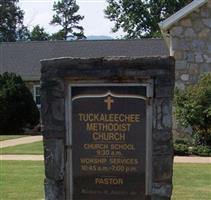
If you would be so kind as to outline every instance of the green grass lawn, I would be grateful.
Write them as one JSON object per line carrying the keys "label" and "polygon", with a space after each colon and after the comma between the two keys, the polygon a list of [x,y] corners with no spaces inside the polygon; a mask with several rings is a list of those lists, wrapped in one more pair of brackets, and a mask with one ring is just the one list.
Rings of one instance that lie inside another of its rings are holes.
{"label": "green grass lawn", "polygon": [[41,141],[37,142],[36,142],[28,144],[19,145],[11,147],[7,147],[0,149],[0,154],[23,154],[21,155],[25,154],[38,155],[42,155],[43,153],[43,142]]}
{"label": "green grass lawn", "polygon": [[39,200],[44,199],[43,183],[44,175],[43,176],[44,172],[43,162],[41,161],[0,161],[0,200]]}
{"label": "green grass lawn", "polygon": [[174,167],[174,185],[173,196],[172,200],[211,200],[211,164],[175,164]]}
{"label": "green grass lawn", "polygon": [[8,140],[13,139],[21,138],[22,137],[27,137],[23,135],[0,135],[0,141]]}
{"label": "green grass lawn", "polygon": [[[40,200],[44,198],[43,189],[43,183],[44,175],[43,162],[39,161],[0,161],[0,200]],[[210,164],[174,164],[174,187],[173,196],[172,200],[211,200],[211,169]]]}

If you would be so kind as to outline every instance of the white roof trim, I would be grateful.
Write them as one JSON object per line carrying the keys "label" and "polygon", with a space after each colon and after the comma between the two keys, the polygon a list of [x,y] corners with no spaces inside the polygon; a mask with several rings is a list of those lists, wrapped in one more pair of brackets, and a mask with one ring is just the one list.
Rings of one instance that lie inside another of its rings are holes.
{"label": "white roof trim", "polygon": [[210,0],[195,0],[189,4],[171,16],[165,20],[159,23],[159,28],[160,26],[161,30],[165,31],[169,29],[170,27],[181,19],[188,15],[195,10],[203,5],[209,1]]}

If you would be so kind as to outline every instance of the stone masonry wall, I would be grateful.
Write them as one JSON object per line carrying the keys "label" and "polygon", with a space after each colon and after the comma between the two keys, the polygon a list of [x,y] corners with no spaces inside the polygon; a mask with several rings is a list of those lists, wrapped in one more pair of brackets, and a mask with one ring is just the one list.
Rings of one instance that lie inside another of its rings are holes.
{"label": "stone masonry wall", "polygon": [[[178,22],[170,29],[170,55],[174,57],[176,61],[175,66],[175,87],[179,89],[183,89],[187,86],[197,83],[197,82],[202,74],[207,72],[211,72],[211,1],[210,1],[200,8],[194,11],[189,15]],[[173,128],[174,138],[183,138],[183,137],[191,139],[190,134],[193,131],[189,128],[185,129],[178,124],[174,118]]]}
{"label": "stone masonry wall", "polygon": [[175,68],[176,74],[175,73],[176,82],[175,84],[176,88],[183,89],[188,85],[196,83],[202,73],[209,72],[211,71],[211,1],[200,8],[193,12],[185,18],[184,18],[174,25],[170,30],[171,43],[170,46],[170,54],[175,58],[176,62]]}
{"label": "stone masonry wall", "polygon": [[66,195],[69,188],[67,184],[68,177],[73,175],[68,173],[70,166],[68,163],[68,152],[71,151],[72,145],[68,146],[66,142],[65,101],[67,94],[67,84],[72,83],[94,82],[99,83],[147,83],[149,80],[154,82],[154,93],[152,101],[152,126],[151,167],[148,169],[151,174],[149,178],[151,181],[150,187],[151,193],[148,200],[170,200],[172,192],[173,158],[171,107],[172,107],[172,102],[174,83],[174,59],[169,57],[161,58],[162,57],[134,58],[116,57],[114,58],[90,58],[85,59],[75,58],[67,58],[42,61],[41,94],[41,102],[42,122],[43,124],[42,131],[44,138],[45,177],[45,200],[72,200]]}

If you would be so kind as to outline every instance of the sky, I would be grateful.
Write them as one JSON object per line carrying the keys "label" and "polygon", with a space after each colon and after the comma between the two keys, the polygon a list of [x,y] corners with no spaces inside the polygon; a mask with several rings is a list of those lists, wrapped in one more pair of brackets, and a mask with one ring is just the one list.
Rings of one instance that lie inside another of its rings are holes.
{"label": "sky", "polygon": [[[84,32],[86,36],[95,35],[103,35],[110,36],[114,38],[120,37],[125,34],[121,31],[115,34],[111,32],[111,28],[112,28],[114,24],[107,19],[105,18],[104,9],[106,8],[107,4],[106,0],[76,0],[76,1],[80,8],[78,12],[78,14],[85,16],[84,20],[80,23],[84,28]],[[19,5],[24,12],[25,12],[24,23],[24,24],[28,26],[30,30],[36,25],[38,24],[45,28],[47,32],[51,33],[59,31],[59,27],[52,25],[48,25],[51,20],[54,13],[52,10],[54,0],[19,0]]]}

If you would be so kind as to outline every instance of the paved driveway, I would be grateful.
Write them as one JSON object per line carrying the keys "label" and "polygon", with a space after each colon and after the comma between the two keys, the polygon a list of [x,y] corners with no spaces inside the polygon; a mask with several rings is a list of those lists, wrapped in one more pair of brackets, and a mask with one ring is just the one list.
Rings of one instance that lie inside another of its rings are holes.
{"label": "paved driveway", "polygon": [[0,148],[8,147],[13,146],[19,145],[22,144],[26,144],[35,142],[40,141],[42,141],[43,137],[41,136],[29,136],[25,137],[14,139],[2,141],[0,141]]}

